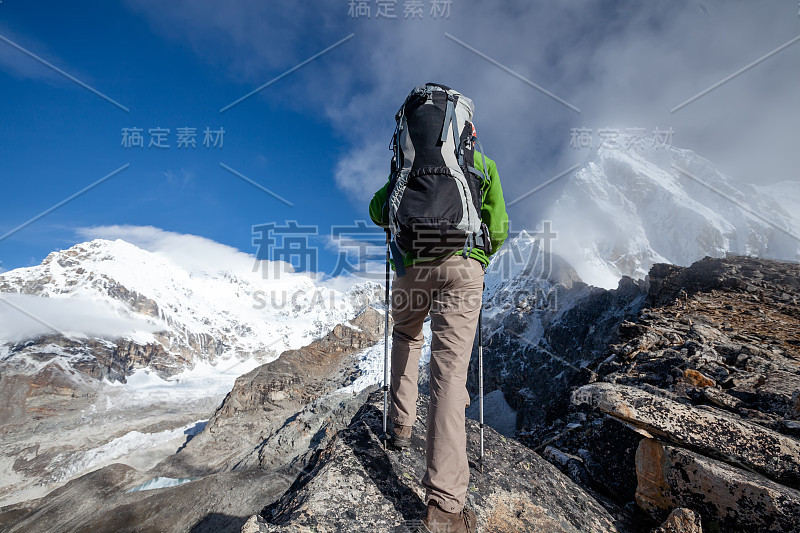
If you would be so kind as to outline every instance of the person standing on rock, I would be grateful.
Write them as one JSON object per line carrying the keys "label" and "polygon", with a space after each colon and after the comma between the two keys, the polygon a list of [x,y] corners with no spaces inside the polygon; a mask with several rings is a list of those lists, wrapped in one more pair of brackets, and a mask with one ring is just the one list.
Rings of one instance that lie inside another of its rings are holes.
{"label": "person standing on rock", "polygon": [[483,278],[490,257],[502,244],[508,235],[508,218],[496,164],[475,147],[478,138],[472,121],[473,105],[470,99],[444,85],[429,83],[413,89],[396,115],[397,125],[393,139],[392,169],[387,184],[376,192],[369,206],[371,220],[391,234],[392,265],[395,271],[392,287],[391,407],[392,443],[397,449],[409,446],[416,416],[417,384],[425,317],[431,315],[430,395],[426,441],[426,472],[421,481],[428,507],[421,521],[428,532],[475,532],[475,511],[464,509],[470,476],[466,448],[465,411],[470,402],[466,386],[468,368],[482,302]]}

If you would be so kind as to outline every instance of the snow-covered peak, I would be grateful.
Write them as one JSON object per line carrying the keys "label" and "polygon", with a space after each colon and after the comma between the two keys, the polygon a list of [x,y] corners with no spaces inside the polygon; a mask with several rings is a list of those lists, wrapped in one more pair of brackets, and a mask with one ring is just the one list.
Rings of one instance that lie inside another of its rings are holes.
{"label": "snow-covered peak", "polygon": [[[18,269],[0,274],[0,293],[20,293],[28,295],[24,301],[5,295],[17,307],[1,306],[4,327],[0,326],[0,344],[19,340],[19,332],[33,329],[41,335],[54,333],[53,329],[80,336],[82,328],[96,337],[99,329],[86,325],[86,317],[114,314],[140,324],[149,323],[149,342],[159,342],[166,353],[181,361],[212,360],[234,356],[240,359],[255,357],[262,361],[272,359],[285,350],[299,348],[340,323],[345,322],[371,302],[380,300],[381,286],[371,282],[357,284],[347,291],[334,290],[314,281],[309,274],[291,272],[284,263],[255,260],[252,256],[225,247],[225,253],[194,244],[190,241],[182,250],[180,239],[171,250],[148,251],[122,240],[95,239],[51,254],[38,266]],[[134,342],[143,342],[142,336],[133,330],[123,335]],[[121,334],[118,327],[102,336],[113,339]],[[17,327],[21,319],[28,322],[28,329]],[[69,309],[83,309],[72,318]]]}
{"label": "snow-covered peak", "polygon": [[795,260],[800,258],[800,213],[791,207],[800,198],[800,190],[795,184],[793,197],[784,198],[770,191],[792,189],[790,183],[780,187],[764,188],[741,182],[718,171],[711,162],[689,150],[675,148],[613,149],[604,147],[599,149],[586,164],[572,175],[548,215],[558,236],[552,250],[568,260],[587,283],[607,288],[614,288],[623,274],[639,279],[644,277],[653,263],[662,262],[687,265],[705,256],[720,257],[727,252],[771,258]]}

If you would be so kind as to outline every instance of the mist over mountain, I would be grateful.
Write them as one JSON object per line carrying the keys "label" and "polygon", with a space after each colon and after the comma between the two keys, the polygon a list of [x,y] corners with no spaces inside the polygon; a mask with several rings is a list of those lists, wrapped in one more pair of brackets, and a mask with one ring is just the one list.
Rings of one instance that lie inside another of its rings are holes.
{"label": "mist over mountain", "polygon": [[572,264],[584,282],[597,286],[613,289],[623,274],[642,280],[654,263],[662,262],[685,266],[705,256],[722,257],[727,253],[796,261],[800,259],[800,212],[797,205],[800,189],[796,182],[787,181],[765,186],[757,186],[742,182],[717,170],[713,163],[690,150],[671,147],[662,148],[620,149],[601,147],[579,170],[569,177],[560,195],[544,218],[552,221],[553,229],[559,235],[553,243],[553,250]]}

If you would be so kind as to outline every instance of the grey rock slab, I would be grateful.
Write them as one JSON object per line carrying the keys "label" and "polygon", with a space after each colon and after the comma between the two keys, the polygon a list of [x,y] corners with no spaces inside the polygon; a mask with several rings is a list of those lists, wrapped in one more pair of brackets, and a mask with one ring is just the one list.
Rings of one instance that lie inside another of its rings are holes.
{"label": "grey rock slab", "polygon": [[[348,531],[352,532],[407,531],[418,524],[425,507],[423,490],[420,483],[425,470],[424,440],[428,396],[420,395],[411,446],[402,451],[384,447],[380,437],[382,433],[382,394],[379,390],[371,395],[347,428],[338,432],[308,465],[306,474],[301,475],[282,498],[262,512],[260,517],[251,517],[242,530],[251,533],[293,531],[304,528],[313,531]],[[467,420],[468,443],[471,477],[467,505],[475,510],[480,531],[524,532],[617,532],[614,520],[602,506],[567,477],[529,449],[489,428],[485,429],[485,458],[483,472],[478,471],[476,461],[479,448],[479,428],[473,420]]]}
{"label": "grey rock slab", "polygon": [[636,499],[640,507],[655,517],[675,507],[687,507],[699,512],[709,524],[714,523],[718,530],[733,533],[745,532],[771,533],[800,532],[800,492],[772,481],[756,473],[746,471],[727,464],[678,447],[666,445],[654,439],[644,439],[636,453],[638,485]]}
{"label": "grey rock slab", "polygon": [[219,473],[173,487],[135,492],[127,492],[133,487],[152,478],[152,474],[139,473],[125,465],[115,464],[76,479],[39,500],[5,508],[0,508],[0,530],[7,532],[22,532],[57,533],[72,531],[103,533],[145,531],[155,531],[167,533],[194,532],[222,533],[238,531],[249,516],[258,511],[268,502],[275,500],[290,486],[296,475],[290,468],[272,471],[254,470]]}
{"label": "grey rock slab", "polygon": [[572,401],[574,405],[587,404],[603,412],[671,441],[741,466],[756,470],[778,481],[795,485],[800,483],[800,441],[761,426],[717,412],[699,409],[625,385],[598,382],[580,388],[573,392]]}

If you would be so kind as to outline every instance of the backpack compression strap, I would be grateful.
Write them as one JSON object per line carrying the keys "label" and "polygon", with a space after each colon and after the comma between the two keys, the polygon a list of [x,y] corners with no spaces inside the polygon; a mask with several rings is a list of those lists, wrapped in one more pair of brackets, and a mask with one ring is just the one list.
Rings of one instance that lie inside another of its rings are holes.
{"label": "backpack compression strap", "polygon": [[[448,133],[448,128],[453,121],[453,116],[455,112],[455,99],[453,95],[447,92],[447,98],[446,111],[441,131],[440,140],[443,144],[446,142]],[[452,129],[455,133],[455,124]],[[454,142],[457,142],[455,136],[454,138]]]}
{"label": "backpack compression strap", "polygon": [[401,277],[405,275],[404,257],[403,253],[397,244],[395,239],[392,239],[390,246],[391,254],[394,261],[396,272],[398,277]]}

